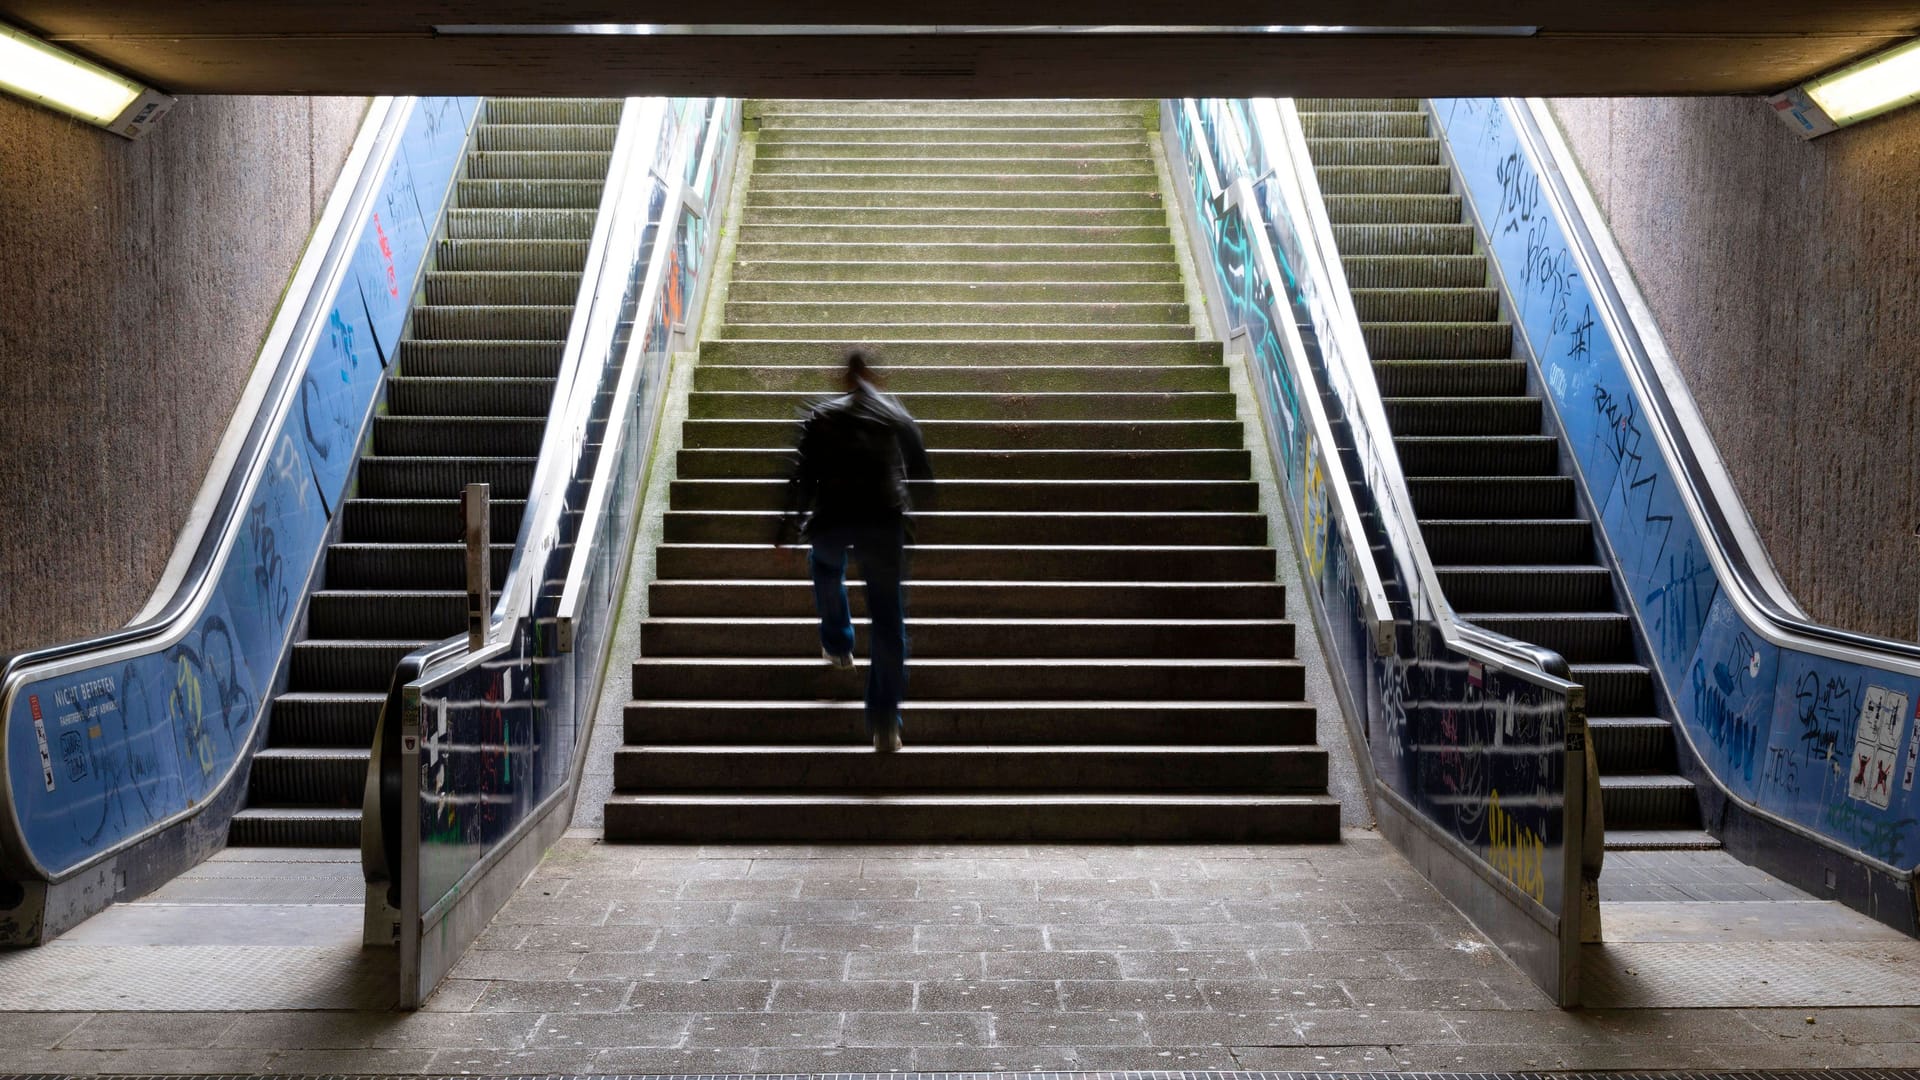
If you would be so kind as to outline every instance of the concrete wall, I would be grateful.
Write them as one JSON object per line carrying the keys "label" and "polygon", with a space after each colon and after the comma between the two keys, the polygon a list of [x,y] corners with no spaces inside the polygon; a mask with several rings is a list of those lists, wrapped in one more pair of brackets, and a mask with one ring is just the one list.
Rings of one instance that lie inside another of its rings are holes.
{"label": "concrete wall", "polygon": [[1815,619],[1851,629],[1913,640],[1920,603],[1920,347],[1920,109],[1910,109],[1804,144],[1756,98],[1559,100],[1553,107],[1784,581]]}
{"label": "concrete wall", "polygon": [[133,616],[156,585],[238,399],[283,290],[357,132],[366,101],[346,98],[185,98],[146,140],[134,144],[9,98],[0,97],[0,454],[0,653],[113,629]]}

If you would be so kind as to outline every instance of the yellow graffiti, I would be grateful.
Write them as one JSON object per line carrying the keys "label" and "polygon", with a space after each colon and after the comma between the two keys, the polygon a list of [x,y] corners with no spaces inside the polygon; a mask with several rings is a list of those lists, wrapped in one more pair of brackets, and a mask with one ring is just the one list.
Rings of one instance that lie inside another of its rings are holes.
{"label": "yellow graffiti", "polygon": [[1308,576],[1317,580],[1325,567],[1328,543],[1326,479],[1320,456],[1314,450],[1311,434],[1305,436],[1304,475],[1302,506],[1303,544]]}
{"label": "yellow graffiti", "polygon": [[183,657],[178,664],[175,685],[169,696],[168,705],[169,715],[177,730],[182,732],[190,751],[195,755],[204,774],[210,774],[214,767],[214,746],[205,726],[202,692],[198,678],[192,666]]}
{"label": "yellow graffiti", "polygon": [[1488,863],[1539,903],[1546,903],[1544,841],[1538,834],[1523,826],[1501,807],[1498,792],[1494,791],[1491,796],[1489,820],[1490,844],[1487,858]]}

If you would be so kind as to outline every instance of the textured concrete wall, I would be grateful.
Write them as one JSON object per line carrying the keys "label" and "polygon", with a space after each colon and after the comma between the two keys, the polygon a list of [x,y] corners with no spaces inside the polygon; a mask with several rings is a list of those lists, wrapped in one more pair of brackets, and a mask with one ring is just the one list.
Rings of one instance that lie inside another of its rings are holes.
{"label": "textured concrete wall", "polygon": [[0,98],[0,653],[115,628],[134,615],[156,585],[238,400],[276,306],[364,115],[363,98],[185,98],[146,141],[131,143],[9,98]]}
{"label": "textured concrete wall", "polygon": [[1850,629],[1912,640],[1920,603],[1920,369],[1920,289],[1920,109],[1909,109],[1809,143],[1798,140],[1755,98],[1560,100],[1553,107],[1783,579],[1811,616]]}

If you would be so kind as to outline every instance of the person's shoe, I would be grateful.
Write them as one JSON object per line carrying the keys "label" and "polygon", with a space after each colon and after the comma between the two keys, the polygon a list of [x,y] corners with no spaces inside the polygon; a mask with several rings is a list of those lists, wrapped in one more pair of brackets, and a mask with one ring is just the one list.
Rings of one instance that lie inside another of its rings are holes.
{"label": "person's shoe", "polygon": [[902,746],[901,729],[897,723],[875,731],[873,737],[874,746],[876,751],[882,753],[891,753],[899,750]]}
{"label": "person's shoe", "polygon": [[834,668],[846,669],[854,667],[854,658],[851,653],[843,654],[836,654],[822,647],[822,658]]}

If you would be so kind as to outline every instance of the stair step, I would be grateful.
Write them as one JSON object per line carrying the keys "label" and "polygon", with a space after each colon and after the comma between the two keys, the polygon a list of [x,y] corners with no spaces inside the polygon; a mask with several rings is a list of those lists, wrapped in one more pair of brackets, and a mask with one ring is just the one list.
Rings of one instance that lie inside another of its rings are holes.
{"label": "stair step", "polygon": [[360,845],[360,809],[292,808],[271,808],[249,807],[236,812],[229,825],[229,846],[236,847],[348,848]]}
{"label": "stair step", "polygon": [[1178,282],[989,282],[941,281],[849,282],[737,280],[730,284],[729,301],[849,303],[872,305],[913,302],[934,303],[1018,304],[1023,303],[1074,303],[1108,305],[1122,302],[1176,304],[1184,299],[1184,290]]}
{"label": "stair step", "polygon": [[1127,794],[1046,795],[1025,793],[1014,795],[728,795],[724,794],[616,795],[606,803],[605,830],[609,842],[843,841],[936,842],[1050,842],[1105,841],[1123,837],[1134,842],[1337,842],[1339,835],[1339,801],[1324,795],[1149,795]]}
{"label": "stair step", "polygon": [[[1169,480],[1043,481],[951,480],[937,484],[938,508],[943,511],[1062,512],[1227,512],[1256,510],[1258,505],[1258,487],[1252,480]],[[680,510],[779,510],[785,506],[786,483],[768,480],[682,480],[671,483],[671,507]],[[909,485],[917,505],[927,505],[926,489],[917,483]]]}
{"label": "stair step", "polygon": [[[815,162],[786,163],[786,167],[774,172],[756,172],[750,191],[753,196],[780,191],[832,189],[873,191],[944,192],[995,189],[1008,192],[1038,192],[1050,195],[1065,190],[1084,192],[1157,192],[1158,177],[1145,162],[1122,161],[1131,171],[1104,171],[1081,174],[1076,171],[1038,172],[994,162],[989,169],[967,173],[895,171],[861,171],[858,162],[842,163],[847,168],[819,168]],[[930,168],[923,163],[905,163],[918,168]]]}
{"label": "stair step", "polygon": [[[1271,581],[1275,573],[1275,552],[1269,547],[1029,546],[936,546],[916,545],[911,556],[915,576],[947,580],[1010,581],[1051,580]],[[656,549],[658,575],[669,579],[730,578],[765,580],[806,576],[805,567],[768,543],[731,545],[661,544]],[[437,583],[450,576],[458,586],[463,552],[457,548],[438,554],[419,547],[366,553],[344,552],[339,544],[330,552],[329,575],[339,559],[342,576],[363,582],[405,577],[406,581],[426,583],[431,570]],[[497,580],[503,580],[504,558],[496,551]]]}
{"label": "stair step", "polygon": [[[1067,450],[1238,449],[1244,446],[1244,426],[1237,420],[1016,421],[975,420],[921,420],[920,425],[926,443],[949,450]],[[698,449],[766,448],[791,450],[799,430],[793,418],[774,419],[695,419],[684,422],[683,446]]]}
{"label": "stair step", "polygon": [[1074,252],[1055,257],[1008,257],[996,260],[931,261],[913,256],[820,259],[815,252],[783,257],[750,250],[736,252],[732,283],[765,281],[834,282],[896,281],[903,279],[984,284],[1071,280],[1086,282],[1179,282],[1179,263],[1129,254]]}
{"label": "stair step", "polygon": [[1072,143],[1115,142],[1146,146],[1147,130],[1139,118],[1073,118],[1072,124],[1044,123],[1045,117],[1034,116],[1031,123],[1020,123],[1018,117],[1005,117],[992,124],[980,124],[979,117],[961,114],[927,117],[925,123],[905,124],[898,118],[864,123],[836,122],[824,116],[803,124],[794,116],[761,128],[759,147],[818,143],[894,145],[908,143],[979,145],[982,153],[1004,153],[1009,145]]}
{"label": "stair step", "polygon": [[935,168],[953,164],[975,164],[981,160],[1022,164],[1068,158],[1076,162],[1120,159],[1138,166],[1152,161],[1145,131],[1054,132],[1050,141],[1031,139],[966,140],[927,138],[921,131],[882,137],[885,129],[864,129],[862,138],[848,139],[831,132],[809,131],[780,131],[758,141],[755,165],[757,174],[773,173],[785,161],[855,159],[870,162],[877,159],[916,163],[919,168]]}
{"label": "stair step", "polygon": [[[1063,393],[1031,392],[1016,393],[908,392],[896,395],[914,417],[925,420],[961,420],[991,418],[1021,420],[1235,419],[1238,399],[1230,392],[1118,393],[1099,392]],[[689,416],[696,418],[799,418],[812,403],[813,394],[777,391],[694,391],[689,394]],[[1526,399],[1537,421],[1539,401]]]}
{"label": "stair step", "polygon": [[1007,176],[1069,184],[1091,177],[1153,175],[1151,157],[1128,147],[1092,147],[1067,157],[997,155],[990,158],[959,156],[948,158],[898,157],[872,152],[857,157],[817,153],[773,156],[755,162],[756,184],[787,176],[823,176],[891,178],[931,174],[954,180],[971,180],[983,176]]}
{"label": "stair step", "polygon": [[[1086,658],[1175,658],[1182,657],[1283,659],[1293,656],[1294,628],[1289,621],[1158,619],[1132,620],[1001,619],[944,619],[919,617],[909,619],[908,628],[914,658],[990,659],[1012,657]],[[655,657],[804,657],[818,648],[819,620],[802,617],[717,618],[652,617],[641,621],[641,655]],[[856,654],[869,655],[868,626],[864,618],[856,623]]]}
{"label": "stair step", "polygon": [[[1223,365],[1223,343],[1216,341],[1182,340],[1157,342],[1059,341],[1033,342],[976,341],[891,341],[871,359],[875,367],[887,372],[901,366],[1005,366],[1026,364],[1064,366],[1078,365],[1151,366]],[[701,343],[700,366],[838,366],[844,363],[845,342],[811,341],[722,340]]]}
{"label": "stair step", "polygon": [[[1285,589],[1276,582],[1207,582],[941,581],[916,575],[911,586],[911,611],[916,618],[1279,618],[1285,614]],[[815,612],[811,585],[796,574],[791,577],[756,580],[704,578],[654,581],[649,587],[649,612],[656,617],[804,617]],[[854,617],[866,618],[865,592],[857,578],[847,586]]]}
{"label": "stair step", "polygon": [[[1023,364],[998,366],[942,366],[920,365],[881,368],[890,393],[1171,393],[1195,391],[1230,392],[1229,369],[1220,364],[1184,365],[1116,366]],[[694,371],[694,389],[704,391],[773,391],[828,395],[843,392],[843,366],[703,365]]]}
{"label": "stair step", "polygon": [[[1250,453],[1242,449],[1191,449],[1183,450],[937,450],[928,452],[935,475],[943,480],[992,479],[1080,480],[1085,479],[1231,479],[1249,476]],[[679,478],[784,479],[793,471],[792,455],[788,452],[772,449],[682,449],[677,456]]]}
{"label": "stair step", "polygon": [[[1193,339],[1194,327],[1186,323],[1038,323],[1018,324],[984,321],[939,323],[874,323],[842,324],[830,327],[815,323],[785,324],[763,323],[728,324],[722,327],[721,336],[734,339],[819,340],[831,333],[838,335],[834,340],[882,343],[900,340],[997,340],[1030,341],[1060,340],[1173,341]],[[980,313],[983,318],[991,318],[991,310]]]}
{"label": "stair step", "polygon": [[[868,238],[845,240],[817,239],[742,239],[736,250],[739,258],[749,263],[784,260],[808,260],[816,262],[888,262],[896,264],[971,262],[994,264],[1009,262],[1118,262],[1170,260],[1174,249],[1162,229],[1157,237],[1145,239],[1060,238],[1013,236],[1003,240],[944,239],[940,240],[890,239],[868,231]],[[980,271],[989,278],[999,271],[996,265]],[[476,244],[502,241],[471,241]]]}
{"label": "stair step", "polygon": [[[1302,702],[1098,701],[1006,701],[923,703],[902,710],[915,747],[954,745],[1236,745],[1251,744],[1312,745],[1317,734],[1314,708]],[[631,702],[624,712],[625,742],[636,745],[868,745],[862,702],[855,701],[648,701]]]}
{"label": "stair step", "polygon": [[924,746],[917,743],[889,756],[861,747],[723,746],[628,747],[615,752],[614,791],[832,792],[845,789],[875,796],[900,793],[1105,792],[1120,790],[1159,793],[1200,792],[1310,793],[1326,789],[1327,752],[1315,746],[1182,746],[1128,747],[1011,745],[978,747]]}
{"label": "stair step", "polygon": [[1075,229],[1095,228],[1168,229],[1166,209],[1149,200],[1144,206],[1119,208],[1076,206],[971,207],[965,206],[908,206],[900,207],[821,204],[797,206],[749,206],[743,211],[742,230],[764,226],[862,228],[987,228],[1004,229],[1028,227]]}
{"label": "stair step", "polygon": [[1157,191],[997,190],[980,184],[981,190],[924,190],[848,189],[827,183],[817,189],[751,190],[746,199],[747,209],[830,207],[905,208],[1099,209],[1164,211]]}
{"label": "stair step", "polygon": [[[1086,545],[1113,544],[1255,546],[1268,543],[1268,519],[1259,513],[1009,513],[924,511],[914,514],[914,539],[923,544],[1004,545],[1057,544]],[[703,511],[669,510],[664,517],[663,540],[669,543],[720,543],[743,544],[769,541],[779,530],[780,514],[768,511]]]}
{"label": "stair step", "polygon": [[833,326],[900,323],[920,325],[946,323],[1003,322],[1020,325],[1056,323],[1089,324],[1160,324],[1190,322],[1186,304],[1142,301],[1092,302],[1066,300],[991,301],[832,301],[821,299],[806,301],[767,301],[729,299],[725,310],[729,325],[818,323]]}
{"label": "stair step", "polygon": [[972,100],[962,109],[928,111],[908,116],[885,112],[793,113],[769,113],[759,117],[763,136],[787,132],[879,130],[877,131],[976,130],[989,134],[1004,130],[1050,130],[1071,133],[1098,131],[1144,131],[1146,124],[1144,113],[1090,113],[1075,111],[1055,111],[1060,102],[1037,103],[1025,111],[1012,110],[990,114],[971,110]]}
{"label": "stair step", "polygon": [[[1178,660],[1021,657],[1017,659],[914,659],[909,667],[908,701],[1036,699],[1084,699],[1300,700],[1304,693],[1303,668],[1294,660],[1186,658]],[[857,658],[852,669],[827,667],[817,656],[800,659],[765,658],[638,658],[632,667],[635,697],[734,698],[745,685],[770,698],[861,700],[866,682],[866,660]]]}

